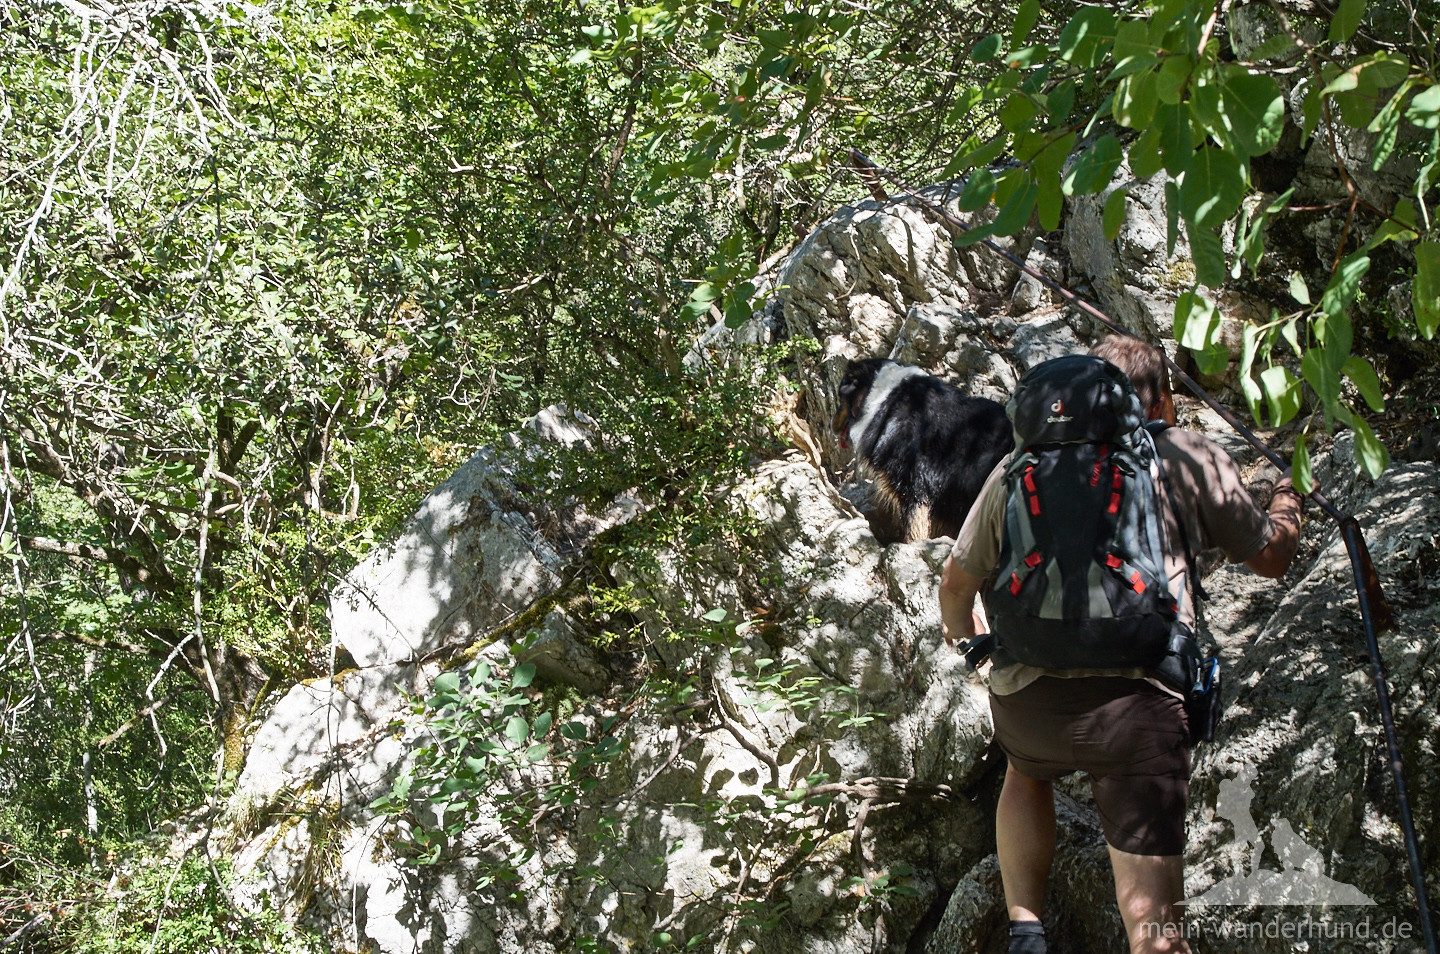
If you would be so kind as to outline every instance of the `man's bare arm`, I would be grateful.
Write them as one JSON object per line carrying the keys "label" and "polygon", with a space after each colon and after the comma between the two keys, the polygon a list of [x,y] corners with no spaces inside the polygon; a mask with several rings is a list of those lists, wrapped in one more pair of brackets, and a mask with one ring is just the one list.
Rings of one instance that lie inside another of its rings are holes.
{"label": "man's bare arm", "polygon": [[972,613],[976,597],[981,591],[985,579],[963,569],[952,556],[947,558],[939,585],[939,596],[942,632],[947,644],[953,645],[976,636],[975,623]]}
{"label": "man's bare arm", "polygon": [[1302,498],[1286,478],[1277,484],[1268,507],[1268,513],[1275,531],[1268,543],[1259,553],[1245,561],[1245,565],[1261,576],[1276,578],[1284,575],[1295,555],[1300,537]]}

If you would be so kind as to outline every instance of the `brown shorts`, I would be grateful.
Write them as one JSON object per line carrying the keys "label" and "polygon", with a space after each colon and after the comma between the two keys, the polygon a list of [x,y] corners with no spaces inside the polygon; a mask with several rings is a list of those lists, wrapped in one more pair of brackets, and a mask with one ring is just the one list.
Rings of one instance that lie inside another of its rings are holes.
{"label": "brown shorts", "polygon": [[1050,781],[1077,771],[1087,772],[1107,843],[1119,850],[1139,855],[1166,856],[1183,854],[1191,752],[1182,701],[1141,680],[1116,677],[1041,678],[1013,694],[990,696],[995,736],[1014,769],[1027,777]]}

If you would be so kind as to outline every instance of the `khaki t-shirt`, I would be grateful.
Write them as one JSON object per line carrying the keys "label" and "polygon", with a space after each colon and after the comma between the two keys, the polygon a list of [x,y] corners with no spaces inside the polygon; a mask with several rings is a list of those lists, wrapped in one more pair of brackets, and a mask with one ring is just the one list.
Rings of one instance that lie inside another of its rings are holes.
{"label": "khaki t-shirt", "polygon": [[[1155,442],[1174,501],[1165,500],[1164,513],[1169,551],[1164,562],[1171,593],[1178,596],[1181,620],[1194,626],[1195,610],[1176,521],[1176,510],[1183,514],[1190,547],[1197,556],[1202,550],[1219,548],[1231,562],[1245,562],[1265,548],[1275,530],[1267,514],[1256,505],[1243,484],[1237,467],[1218,445],[1202,436],[1173,426],[1156,435]],[[1010,462],[1009,455],[991,471],[951,551],[958,565],[976,576],[988,577],[998,562],[1004,522],[1005,498],[1002,474]],[[1045,670],[1008,660],[1001,649],[994,654],[989,678],[991,691],[1003,695],[1018,691],[1043,675],[1069,677],[1104,675],[1146,678],[1144,670]]]}

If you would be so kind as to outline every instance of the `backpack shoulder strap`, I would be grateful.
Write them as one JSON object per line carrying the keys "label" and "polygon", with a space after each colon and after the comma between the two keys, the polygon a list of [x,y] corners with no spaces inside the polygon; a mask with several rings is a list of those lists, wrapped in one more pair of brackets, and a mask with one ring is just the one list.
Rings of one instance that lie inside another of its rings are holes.
{"label": "backpack shoulder strap", "polygon": [[[1198,615],[1201,601],[1210,599],[1203,587],[1186,527],[1186,522],[1178,507],[1178,502],[1167,476],[1165,466],[1157,444],[1155,455],[1156,465],[1163,491],[1173,513],[1185,559],[1188,577]],[[1145,428],[1153,438],[1172,427],[1168,422],[1156,420],[1145,423]]]}

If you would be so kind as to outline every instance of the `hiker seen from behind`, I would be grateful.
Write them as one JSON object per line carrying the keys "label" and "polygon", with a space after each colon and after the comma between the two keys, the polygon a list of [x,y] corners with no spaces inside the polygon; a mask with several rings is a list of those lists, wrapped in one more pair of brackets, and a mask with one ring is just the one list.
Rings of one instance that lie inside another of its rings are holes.
{"label": "hiker seen from behind", "polygon": [[[1022,378],[1008,407],[1017,447],[989,476],[947,560],[940,586],[941,623],[947,644],[972,648],[972,662],[988,649],[991,665],[988,676],[995,737],[1009,762],[996,816],[997,852],[1009,917],[1011,954],[1045,954],[1044,898],[1055,847],[1056,821],[1052,782],[1076,771],[1088,776],[1112,862],[1117,900],[1133,954],[1190,951],[1183,931],[1162,929],[1179,922],[1192,743],[1208,737],[1218,710],[1217,661],[1201,659],[1193,634],[1201,588],[1193,554],[1215,548],[1264,577],[1280,577],[1289,566],[1298,545],[1302,499],[1287,476],[1278,481],[1266,512],[1252,500],[1234,463],[1215,442],[1177,427],[1163,354],[1137,338],[1106,338],[1087,355],[1070,355],[1035,366]],[[976,635],[975,596],[982,596],[991,633]]]}

